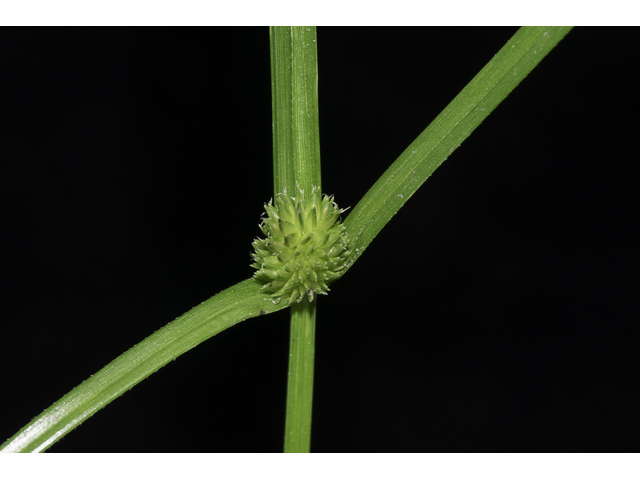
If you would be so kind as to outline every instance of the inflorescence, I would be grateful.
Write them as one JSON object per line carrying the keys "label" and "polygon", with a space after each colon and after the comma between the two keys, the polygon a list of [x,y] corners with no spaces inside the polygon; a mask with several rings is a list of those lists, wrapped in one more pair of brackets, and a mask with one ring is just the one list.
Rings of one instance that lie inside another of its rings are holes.
{"label": "inflorescence", "polygon": [[311,301],[318,294],[326,294],[329,290],[328,285],[339,276],[345,267],[348,250],[346,231],[339,218],[345,210],[338,207],[332,197],[322,196],[318,187],[314,187],[308,196],[298,186],[293,197],[288,195],[286,190],[276,196],[275,201],[265,205],[267,217],[263,219],[260,227],[266,238],[262,239],[258,238],[252,243],[255,251],[252,255],[254,262],[251,266],[259,270],[253,276],[263,285],[262,290],[271,296],[271,300],[275,303],[288,299],[291,303],[301,301],[306,294]]}

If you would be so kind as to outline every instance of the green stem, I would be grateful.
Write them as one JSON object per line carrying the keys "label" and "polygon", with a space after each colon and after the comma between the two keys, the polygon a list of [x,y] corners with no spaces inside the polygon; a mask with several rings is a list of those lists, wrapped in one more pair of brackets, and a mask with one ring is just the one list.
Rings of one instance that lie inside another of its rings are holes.
{"label": "green stem", "polygon": [[285,425],[285,438],[284,449],[285,453],[309,453],[310,449],[313,387],[316,301],[311,302],[305,297],[303,301],[291,307],[291,321],[290,354],[288,377],[287,406]]}
{"label": "green stem", "polygon": [[[290,192],[294,192],[297,183],[304,192],[310,192],[313,186],[321,187],[321,171],[319,134],[316,27],[270,27],[272,87],[274,168],[274,195],[283,192],[285,188]],[[310,443],[313,377],[315,318],[316,299],[311,303],[305,299],[299,304],[292,306],[291,315],[290,358],[288,384],[285,443],[285,452],[309,452]]]}
{"label": "green stem", "polygon": [[296,182],[304,191],[310,191],[312,186],[321,187],[321,174],[318,107],[317,47],[315,27],[270,27],[270,33],[272,88],[272,106],[274,166],[274,194],[282,193],[285,187],[290,191],[295,191]]}

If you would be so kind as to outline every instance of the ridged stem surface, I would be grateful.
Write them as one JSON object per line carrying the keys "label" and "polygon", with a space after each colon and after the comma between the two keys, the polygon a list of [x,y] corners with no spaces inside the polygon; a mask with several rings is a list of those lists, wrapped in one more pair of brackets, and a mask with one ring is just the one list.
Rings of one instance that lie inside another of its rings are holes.
{"label": "ridged stem surface", "polygon": [[[270,27],[271,49],[274,168],[274,196],[283,191],[294,192],[297,184],[307,194],[315,187],[321,187],[318,99],[317,54],[316,28],[311,26],[296,27]],[[311,417],[313,384],[315,315],[316,297],[310,303],[307,299],[291,307],[290,361],[288,378],[284,452],[310,452]]]}
{"label": "ridged stem surface", "polygon": [[302,453],[310,451],[314,365],[315,333],[315,320],[316,312],[315,299],[312,303],[305,297],[302,302],[292,305],[291,313],[290,358],[288,375],[287,408],[285,424],[285,453]]}

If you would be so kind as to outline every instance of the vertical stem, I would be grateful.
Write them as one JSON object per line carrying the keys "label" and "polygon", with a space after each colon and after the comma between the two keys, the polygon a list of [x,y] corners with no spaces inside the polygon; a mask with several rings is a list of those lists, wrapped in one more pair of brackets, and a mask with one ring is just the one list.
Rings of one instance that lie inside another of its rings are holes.
{"label": "vertical stem", "polygon": [[318,110],[318,89],[316,27],[270,27],[271,68],[272,78],[272,108],[274,167],[274,194],[282,192],[285,187],[290,191],[294,191],[297,182],[304,191],[310,191],[311,186],[321,187],[321,173]]}
{"label": "vertical stem", "polygon": [[313,385],[316,301],[311,302],[305,297],[303,301],[291,307],[290,359],[289,363],[286,418],[285,423],[285,438],[284,449],[285,453],[308,453],[310,448]]}
{"label": "vertical stem", "polygon": [[[294,193],[297,183],[304,192],[310,192],[313,186],[321,187],[318,103],[318,89],[316,27],[270,27],[270,37],[272,88],[274,168],[274,195],[286,190]],[[285,443],[285,452],[310,452],[310,440],[313,384],[315,321],[316,300],[310,302],[306,299],[291,307],[290,357],[288,383]]]}

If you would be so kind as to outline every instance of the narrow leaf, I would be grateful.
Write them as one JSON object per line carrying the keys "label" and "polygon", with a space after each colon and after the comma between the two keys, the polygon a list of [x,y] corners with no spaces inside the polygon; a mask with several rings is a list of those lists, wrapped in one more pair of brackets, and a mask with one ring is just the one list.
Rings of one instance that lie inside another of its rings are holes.
{"label": "narrow leaf", "polygon": [[287,305],[276,305],[265,299],[258,283],[252,279],[248,279],[225,290],[199,305],[159,330],[123,354],[70,392],[34,419],[0,447],[0,452],[42,452],[101,409],[166,364],[216,334],[246,319],[280,310]]}
{"label": "narrow leaf", "polygon": [[364,196],[344,222],[350,240],[351,254],[347,267],[342,274],[355,262],[379,232],[427,179],[508,95],[569,31],[572,27],[522,27],[493,58],[399,157]]}

